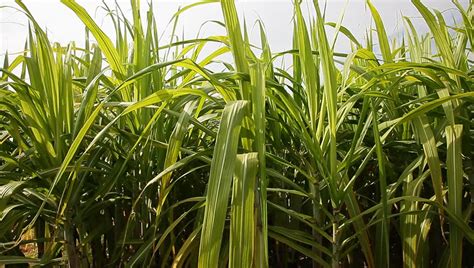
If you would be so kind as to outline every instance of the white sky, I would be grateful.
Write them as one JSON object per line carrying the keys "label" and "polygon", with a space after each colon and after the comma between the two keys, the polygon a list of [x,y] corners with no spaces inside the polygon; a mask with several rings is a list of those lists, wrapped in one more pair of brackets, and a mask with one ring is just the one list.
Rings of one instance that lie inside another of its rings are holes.
{"label": "white sky", "polygon": [[[235,0],[241,19],[244,15],[250,30],[257,19],[261,18],[265,24],[267,36],[273,52],[286,50],[291,48],[292,32],[292,0]],[[79,45],[83,44],[84,34],[84,27],[74,13],[57,0],[23,0],[39,23],[46,28],[51,41],[58,42],[64,45],[73,40]],[[0,59],[7,49],[10,54],[22,50],[27,36],[27,20],[23,14],[10,8],[0,8]],[[427,29],[419,14],[409,0],[372,0],[384,21],[388,34],[393,37],[399,35],[402,31],[401,15],[411,17],[415,25],[421,32]],[[199,29],[204,22],[210,20],[223,20],[219,4],[214,3],[196,7],[185,12],[180,18],[178,33],[184,32],[186,38],[195,38]],[[363,40],[366,30],[371,24],[370,12],[365,8],[365,0],[349,0],[345,14],[343,25],[350,29],[358,40]],[[179,7],[197,1],[154,0],[155,14],[160,31],[164,31],[171,17]],[[112,34],[113,30],[109,20],[105,18],[105,12],[99,8],[101,1],[89,0],[76,0],[86,8],[98,24],[102,26],[106,33]],[[448,22],[452,22],[453,18],[460,22],[460,17],[449,0],[425,0],[424,3],[429,7],[443,11]],[[343,0],[330,0],[327,7],[327,21],[336,21],[347,1]],[[223,29],[207,22],[202,28],[201,37],[219,34],[224,34]],[[117,0],[124,12],[131,13],[129,0]],[[348,43],[344,41],[344,37],[340,37],[336,50],[345,50]],[[0,0],[0,6],[15,6],[14,0]],[[251,39],[259,43],[258,30],[256,27],[251,33]],[[462,6],[467,6],[469,0],[460,0]],[[147,0],[141,0],[142,4],[146,10]],[[312,5],[304,5],[305,9],[312,10]],[[107,0],[105,1],[113,7],[113,1]],[[171,27],[168,27],[168,34]]]}

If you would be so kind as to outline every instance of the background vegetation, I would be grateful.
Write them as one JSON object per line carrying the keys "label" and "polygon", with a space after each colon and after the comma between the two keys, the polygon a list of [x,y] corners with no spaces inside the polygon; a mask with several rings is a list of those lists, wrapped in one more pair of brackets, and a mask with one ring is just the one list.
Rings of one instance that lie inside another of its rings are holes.
{"label": "background vegetation", "polygon": [[[140,10],[139,0],[131,0],[133,17],[128,19],[118,6],[105,6],[115,27],[114,40],[104,32],[75,0],[60,0],[81,19],[86,29],[85,46],[53,44],[23,3],[17,0],[18,8],[30,19],[30,32],[22,55],[6,57],[0,76],[0,264],[11,264],[88,266],[219,267],[471,267],[474,263],[472,207],[474,202],[473,146],[474,142],[473,3],[466,7],[453,0],[462,18],[457,26],[447,26],[441,12],[430,9],[417,0],[412,1],[429,27],[429,33],[419,35],[408,18],[404,18],[405,34],[400,40],[388,40],[381,17],[369,0],[367,4],[373,16],[375,29],[370,29],[364,42],[358,40],[339,22],[324,22],[324,8],[315,0],[310,4],[315,16],[304,18],[300,1],[294,3],[293,49],[273,54],[261,25],[261,43],[249,44],[246,25],[239,22],[233,0],[206,0],[192,4],[176,13],[175,20],[192,6],[216,2],[221,5],[225,22],[216,22],[227,29],[227,35],[188,40],[174,39],[168,44],[161,44],[151,1],[148,10]],[[334,52],[334,45],[340,38],[349,38],[352,48],[350,53]],[[280,68],[273,63],[285,56],[293,59],[291,68]],[[203,54],[210,43],[219,45],[217,49]],[[234,61],[219,61],[224,54],[230,54]],[[335,39],[329,39],[326,30],[336,31]]]}

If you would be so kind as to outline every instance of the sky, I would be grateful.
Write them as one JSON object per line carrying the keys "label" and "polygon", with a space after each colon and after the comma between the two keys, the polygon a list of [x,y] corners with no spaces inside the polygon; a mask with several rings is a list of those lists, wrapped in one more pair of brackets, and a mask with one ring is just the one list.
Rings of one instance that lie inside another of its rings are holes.
{"label": "sky", "polygon": [[[283,51],[291,48],[292,32],[292,0],[235,0],[242,23],[244,16],[251,32],[251,39],[258,44],[259,36],[257,27],[253,27],[257,19],[261,19],[264,23],[267,36],[273,52]],[[84,39],[84,27],[74,13],[57,0],[23,0],[41,26],[46,29],[50,40],[64,45],[73,40],[80,46]],[[211,20],[223,20],[219,4],[215,3],[196,7],[184,12],[180,18],[177,30],[187,38],[195,38],[199,30],[202,37],[213,35],[225,34],[224,30],[212,23],[204,23]],[[337,21],[341,13],[345,9],[343,24],[355,35],[358,40],[363,40],[366,30],[371,24],[371,17],[364,0],[330,0],[327,5],[326,16],[326,21]],[[387,32],[390,37],[400,36],[403,31],[402,16],[410,17],[418,30],[422,32],[427,31],[427,27],[418,12],[409,0],[372,0],[384,21]],[[27,35],[27,21],[25,15],[15,9],[2,7],[0,11],[0,58],[8,50],[9,54],[21,51],[24,45]],[[171,28],[168,22],[180,6],[188,5],[197,1],[153,0],[155,15],[160,31],[164,33],[164,38],[168,38]],[[77,0],[78,4],[82,4],[108,35],[113,33],[112,25],[101,8],[101,1],[89,0]],[[423,3],[429,7],[441,10],[450,24],[454,20],[460,21],[460,17],[450,0],[424,0]],[[349,41],[340,38],[337,44],[336,51],[348,50]],[[117,0],[123,11],[130,14],[131,10],[129,0]],[[0,0],[0,6],[16,6],[13,0]],[[304,11],[311,12],[312,6],[311,1],[305,1],[303,7]],[[459,0],[463,6],[467,6],[469,0]],[[141,3],[146,11],[147,1],[142,0]],[[112,7],[114,1],[106,0]]]}

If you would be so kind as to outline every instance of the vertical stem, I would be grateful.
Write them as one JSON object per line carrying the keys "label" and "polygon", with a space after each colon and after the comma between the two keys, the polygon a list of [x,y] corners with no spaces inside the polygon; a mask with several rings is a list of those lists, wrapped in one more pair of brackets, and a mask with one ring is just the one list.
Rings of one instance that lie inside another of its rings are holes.
{"label": "vertical stem", "polygon": [[[463,125],[458,124],[456,125],[451,125],[446,127],[446,137],[448,150],[447,159],[448,190],[448,206],[452,213],[461,218],[463,217],[462,205],[463,183],[463,179],[462,158],[461,153],[462,149],[461,144]],[[449,249],[450,247],[450,267],[462,267],[463,231],[458,228],[455,224],[450,224]]]}
{"label": "vertical stem", "polygon": [[258,151],[259,173],[257,191],[257,204],[256,208],[257,212],[257,232],[256,232],[258,244],[256,248],[257,254],[259,257],[258,267],[268,267],[268,248],[267,205],[267,186],[266,167],[265,128],[266,119],[265,114],[265,92],[266,86],[264,65],[258,60],[250,65],[250,73],[252,89],[251,95],[252,99],[252,115],[255,127],[254,129],[255,135],[253,146],[254,151]]}
{"label": "vertical stem", "polygon": [[[315,221],[315,223],[319,226],[321,226],[321,219],[320,210],[317,203],[316,204],[316,200],[319,200],[320,196],[319,187],[319,181],[314,182],[316,183],[310,184],[310,192],[313,197],[314,197],[312,211],[313,209],[313,217]],[[314,230],[313,229],[312,234],[315,240],[318,244],[322,244],[322,239],[320,234],[319,234]],[[312,251],[318,256],[322,258],[322,252],[317,248],[313,246]],[[315,261],[313,261],[312,268],[316,268],[321,266]]]}
{"label": "vertical stem", "polygon": [[[37,239],[41,239],[45,238],[45,222],[44,220],[40,218],[38,221],[35,232],[35,235]],[[38,258],[42,258],[45,252],[45,242],[43,241],[39,241],[41,242],[37,242],[38,254]]]}
{"label": "vertical stem", "polygon": [[66,214],[66,219],[64,225],[65,238],[66,246],[66,250],[69,266],[70,268],[80,267],[80,260],[77,248],[76,247],[76,243],[74,235],[75,230],[72,221],[72,210],[68,209],[67,213]]}
{"label": "vertical stem", "polygon": [[377,267],[389,267],[389,217],[389,207],[387,201],[387,187],[384,156],[383,151],[381,139],[379,134],[378,123],[378,104],[374,100],[370,103],[372,104],[373,124],[373,130],[376,149],[377,158],[378,162],[379,176],[380,197],[382,205],[382,219],[381,223],[377,225],[376,236],[377,234],[376,245],[376,263]]}
{"label": "vertical stem", "polygon": [[340,264],[340,255],[339,257],[340,249],[340,240],[339,219],[339,208],[334,208],[333,211],[334,220],[333,223],[333,251],[332,268],[338,268]]}

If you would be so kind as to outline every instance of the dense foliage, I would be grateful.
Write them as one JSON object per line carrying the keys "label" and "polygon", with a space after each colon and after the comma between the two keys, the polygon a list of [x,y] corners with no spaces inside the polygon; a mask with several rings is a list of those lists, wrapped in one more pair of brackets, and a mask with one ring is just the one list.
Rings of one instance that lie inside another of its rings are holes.
{"label": "dense foliage", "polygon": [[[314,17],[306,19],[297,0],[294,5],[293,49],[273,54],[262,26],[260,44],[250,44],[246,28],[239,21],[233,0],[206,0],[189,6],[212,3],[222,7],[227,35],[173,41],[161,45],[151,3],[148,11],[140,10],[139,0],[131,0],[132,18],[127,18],[118,6],[110,7],[103,3],[115,27],[114,40],[102,31],[83,7],[73,0],[60,0],[77,15],[86,27],[85,47],[53,45],[21,0],[17,0],[18,7],[29,19],[31,25],[25,49],[21,55],[7,56],[0,74],[0,264],[67,265],[71,267],[142,266],[165,267],[414,267],[470,267],[474,264],[473,197],[474,91],[472,50],[474,39],[473,3],[466,7],[452,0],[462,18],[458,25],[448,27],[441,12],[428,8],[418,0],[412,1],[429,28],[429,33],[419,35],[408,18],[404,18],[405,34],[401,40],[388,40],[381,17],[371,2],[367,1],[376,29],[369,31],[364,42],[360,42],[339,22],[325,22],[317,0],[310,3]],[[351,53],[337,53],[327,34],[330,30],[337,33],[336,38],[349,38],[352,49]],[[283,57],[291,59],[291,68],[278,68],[275,63]],[[233,62],[219,61],[224,54],[232,55]],[[173,17],[185,16],[186,7]]]}

